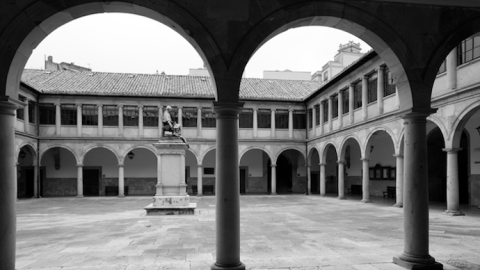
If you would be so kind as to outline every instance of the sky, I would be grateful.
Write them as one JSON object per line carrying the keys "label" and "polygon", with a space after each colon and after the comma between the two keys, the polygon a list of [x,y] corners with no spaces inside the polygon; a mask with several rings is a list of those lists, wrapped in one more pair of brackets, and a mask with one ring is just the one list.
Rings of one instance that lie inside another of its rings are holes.
{"label": "sky", "polygon": [[[164,72],[173,75],[187,75],[190,68],[203,68],[203,61],[195,50],[184,38],[168,27],[151,19],[135,15],[114,13],[104,13],[79,18],[60,27],[45,38],[33,52],[25,68],[36,69],[44,69],[44,59],[48,56],[53,56],[53,61],[58,63],[63,62],[71,63],[90,68],[96,72],[137,73],[151,74]],[[314,72],[320,70],[325,63],[332,60],[337,51],[340,44],[352,41],[361,43],[362,52],[368,51],[371,47],[358,38],[345,32],[331,28],[315,26],[308,26],[289,30],[274,37],[257,50],[250,60],[245,70],[245,77],[262,78],[264,70],[285,70]]]}

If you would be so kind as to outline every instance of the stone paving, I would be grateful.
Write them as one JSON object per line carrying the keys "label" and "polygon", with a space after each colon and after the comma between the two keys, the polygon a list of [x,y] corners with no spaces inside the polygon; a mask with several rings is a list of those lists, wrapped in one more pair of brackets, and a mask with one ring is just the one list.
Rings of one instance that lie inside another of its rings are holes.
{"label": "stone paving", "polygon": [[[51,198],[20,200],[17,204],[17,269],[59,270],[88,269],[126,270],[179,269],[184,270],[209,269],[215,258],[215,198],[210,196],[190,198],[199,205],[194,216],[146,216],[143,207],[151,202],[151,197],[131,197]],[[403,250],[403,232],[402,209],[391,207],[392,201],[374,197],[375,204],[364,204],[354,197],[343,201],[332,197],[307,196],[303,195],[266,196],[241,196],[241,259],[248,269],[335,270],[374,270],[383,269],[387,270],[404,269],[392,263],[392,257],[401,254]],[[445,269],[480,269],[480,209],[472,207],[465,208],[466,216],[453,217],[443,214],[444,206],[437,206],[430,209],[430,254],[445,265]]]}

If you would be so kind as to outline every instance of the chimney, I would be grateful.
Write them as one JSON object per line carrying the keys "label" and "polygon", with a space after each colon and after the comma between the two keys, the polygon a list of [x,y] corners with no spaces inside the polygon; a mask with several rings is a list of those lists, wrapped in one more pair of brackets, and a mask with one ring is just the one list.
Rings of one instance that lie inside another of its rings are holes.
{"label": "chimney", "polygon": [[53,57],[52,56],[48,56],[48,62],[53,62]]}

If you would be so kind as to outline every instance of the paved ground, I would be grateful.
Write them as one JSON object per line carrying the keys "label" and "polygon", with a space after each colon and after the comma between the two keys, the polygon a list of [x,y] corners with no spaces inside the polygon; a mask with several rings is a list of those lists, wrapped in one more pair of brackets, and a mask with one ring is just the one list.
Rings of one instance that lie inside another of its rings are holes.
{"label": "paved ground", "polygon": [[[178,269],[182,270],[209,269],[215,258],[214,208],[215,198],[206,196],[201,198],[191,197],[199,205],[194,216],[146,216],[143,207],[152,202],[150,197],[129,197],[121,199],[113,197],[83,198],[57,198],[20,200],[17,205],[18,219],[17,248],[17,269],[103,269],[121,270],[148,269]],[[297,195],[283,196],[266,196],[241,196],[241,259],[249,269],[293,269],[297,270],[330,269],[350,270],[403,269],[391,263],[392,257],[400,254],[403,250],[402,209],[391,207],[392,202],[377,197],[374,204],[362,204],[355,198],[341,200],[331,197]],[[472,207],[465,209],[467,216],[453,217],[442,214],[444,206],[433,206],[430,212],[430,254],[445,265],[445,269],[480,269],[480,209]]]}

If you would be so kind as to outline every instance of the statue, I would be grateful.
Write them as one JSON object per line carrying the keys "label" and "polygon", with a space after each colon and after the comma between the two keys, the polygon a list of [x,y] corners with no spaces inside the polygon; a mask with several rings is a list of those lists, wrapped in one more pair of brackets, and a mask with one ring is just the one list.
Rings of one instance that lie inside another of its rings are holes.
{"label": "statue", "polygon": [[186,139],[183,137],[181,135],[182,126],[179,124],[173,121],[171,117],[170,112],[172,109],[172,107],[168,105],[163,113],[163,117],[162,122],[163,124],[162,137],[166,137],[165,132],[167,131],[171,132],[171,136],[178,137],[188,146]]}

